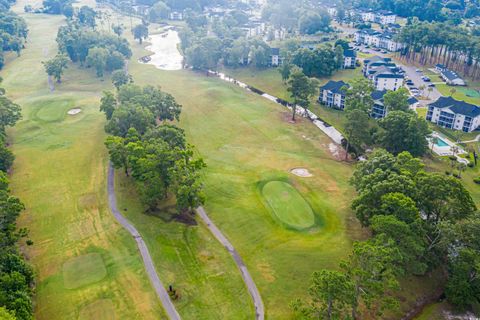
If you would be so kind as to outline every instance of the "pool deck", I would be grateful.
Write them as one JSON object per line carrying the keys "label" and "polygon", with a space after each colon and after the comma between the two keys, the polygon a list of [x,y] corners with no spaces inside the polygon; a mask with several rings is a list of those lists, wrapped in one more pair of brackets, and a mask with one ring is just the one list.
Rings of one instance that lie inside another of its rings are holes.
{"label": "pool deck", "polygon": [[[428,140],[430,149],[435,153],[440,156],[449,156],[453,155],[456,156],[458,162],[468,164],[469,162],[468,160],[458,156],[461,154],[468,154],[465,150],[444,136],[440,135],[439,133],[434,131]],[[442,140],[447,145],[443,146],[440,146],[436,144],[433,144],[432,139],[435,137]],[[456,146],[457,150],[454,154],[453,150]]]}

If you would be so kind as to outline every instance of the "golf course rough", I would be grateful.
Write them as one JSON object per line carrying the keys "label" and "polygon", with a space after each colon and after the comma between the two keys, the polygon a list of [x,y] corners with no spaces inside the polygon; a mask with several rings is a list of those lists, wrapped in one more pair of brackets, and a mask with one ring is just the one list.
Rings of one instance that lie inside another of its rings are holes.
{"label": "golf course rough", "polygon": [[315,223],[315,216],[311,207],[294,187],[288,183],[280,181],[270,181],[263,186],[262,190],[262,194],[276,218],[289,227],[298,230],[303,230],[312,227]]}

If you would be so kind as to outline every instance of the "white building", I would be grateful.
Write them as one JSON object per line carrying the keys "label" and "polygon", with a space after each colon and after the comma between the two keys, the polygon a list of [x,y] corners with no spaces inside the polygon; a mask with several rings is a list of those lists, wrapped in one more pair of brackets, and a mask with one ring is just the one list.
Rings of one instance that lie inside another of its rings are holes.
{"label": "white building", "polygon": [[184,19],[183,14],[182,12],[174,11],[169,14],[169,19],[171,20],[178,21],[182,21]]}
{"label": "white building", "polygon": [[329,80],[324,86],[320,87],[320,95],[318,101],[322,104],[332,108],[343,110],[345,106],[345,88],[349,87],[349,85],[342,81],[335,81]]}
{"label": "white building", "polygon": [[390,90],[395,91],[404,86],[404,76],[402,75],[391,72],[382,72],[384,71],[373,74],[372,79],[376,90]]}
{"label": "white building", "polygon": [[404,75],[400,73],[400,69],[392,62],[390,58],[384,58],[375,56],[371,58],[364,60],[364,66],[362,71],[365,77],[371,80],[375,87],[375,89],[380,91],[385,90],[389,90],[396,91],[404,85]]}
{"label": "white building", "polygon": [[364,22],[372,22],[377,23],[383,25],[391,24],[395,24],[396,22],[396,15],[390,11],[385,10],[373,11],[369,10],[371,11],[365,11],[360,13],[361,17]]}
{"label": "white building", "polygon": [[381,32],[371,29],[363,29],[355,32],[354,37],[355,42],[358,43],[367,45],[387,50],[393,52],[401,50],[404,46],[404,45],[394,40],[395,34],[390,32]]}
{"label": "white building", "polygon": [[480,107],[461,101],[456,100],[451,97],[441,97],[436,101],[429,105],[426,117],[426,120],[434,123],[439,126],[455,130],[460,130],[466,132],[471,132],[477,129],[480,125]]}
{"label": "white building", "polygon": [[455,72],[445,68],[440,73],[440,75],[447,85],[454,86],[466,86],[466,82]]}
{"label": "white building", "polygon": [[271,66],[279,66],[280,64],[281,59],[280,58],[280,49],[278,48],[271,48],[270,52],[270,56],[271,62],[270,61]]}
{"label": "white building", "polygon": [[390,11],[384,10],[380,10],[375,13],[374,23],[375,22],[383,25],[394,24],[396,23],[396,15]]}
{"label": "white building", "polygon": [[357,59],[357,55],[355,50],[349,49],[344,51],[344,59],[343,68],[346,69],[353,69],[356,67]]}

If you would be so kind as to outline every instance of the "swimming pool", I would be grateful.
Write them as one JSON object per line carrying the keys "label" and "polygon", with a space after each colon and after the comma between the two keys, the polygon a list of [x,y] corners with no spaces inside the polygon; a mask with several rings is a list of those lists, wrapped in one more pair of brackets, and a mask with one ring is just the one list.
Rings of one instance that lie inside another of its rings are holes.
{"label": "swimming pool", "polygon": [[436,142],[436,146],[441,147],[448,147],[449,145],[449,144],[445,142],[445,141],[438,137],[437,136]]}

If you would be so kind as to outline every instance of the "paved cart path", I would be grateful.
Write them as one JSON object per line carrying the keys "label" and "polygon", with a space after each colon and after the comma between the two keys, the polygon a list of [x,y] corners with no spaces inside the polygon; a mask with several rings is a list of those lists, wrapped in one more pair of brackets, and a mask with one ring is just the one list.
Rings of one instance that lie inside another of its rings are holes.
{"label": "paved cart path", "polygon": [[203,207],[199,207],[196,211],[200,217],[204,222],[212,233],[216,238],[228,251],[232,256],[235,262],[241,273],[244,282],[254,302],[255,308],[255,319],[260,320],[264,320],[264,306],[259,292],[248,270],[240,256],[233,246],[229,241],[212,221],[208,216],[206,212]]}
{"label": "paved cart path", "polygon": [[114,169],[110,163],[108,171],[108,197],[110,210],[120,224],[132,235],[136,242],[142,257],[145,268],[152,284],[168,316],[172,320],[179,320],[181,319],[165,288],[160,280],[156,271],[151,257],[147,247],[143,239],[140,234],[136,229],[120,212],[117,207],[117,204],[114,187]]}

